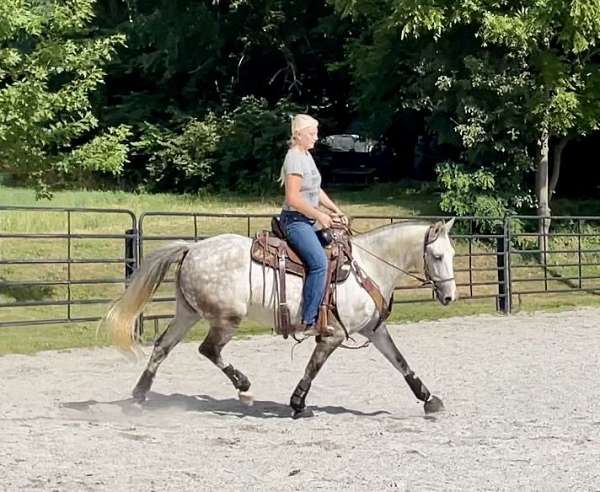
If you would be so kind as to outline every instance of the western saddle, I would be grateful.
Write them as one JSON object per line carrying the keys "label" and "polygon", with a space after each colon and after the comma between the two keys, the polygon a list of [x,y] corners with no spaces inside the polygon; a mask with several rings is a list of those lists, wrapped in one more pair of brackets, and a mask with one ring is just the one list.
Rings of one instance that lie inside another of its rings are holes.
{"label": "western saddle", "polygon": [[[319,334],[323,334],[327,331],[328,321],[332,316],[336,318],[341,326],[345,328],[339,317],[335,303],[335,292],[337,284],[346,280],[353,270],[360,284],[372,297],[379,312],[381,322],[390,315],[390,302],[386,301],[373,281],[362,271],[353,258],[350,239],[351,233],[349,227],[337,223],[330,229],[323,231],[326,243],[325,250],[328,260],[327,278],[325,295],[320,306],[316,326]],[[276,294],[278,301],[275,315],[276,331],[286,338],[295,331],[291,321],[286,295],[286,273],[305,278],[305,267],[301,259],[289,245],[285,239],[277,217],[273,217],[271,221],[271,231],[262,231],[257,233],[253,241],[251,249],[251,258],[262,265],[264,269],[268,267],[276,270],[275,281]]]}

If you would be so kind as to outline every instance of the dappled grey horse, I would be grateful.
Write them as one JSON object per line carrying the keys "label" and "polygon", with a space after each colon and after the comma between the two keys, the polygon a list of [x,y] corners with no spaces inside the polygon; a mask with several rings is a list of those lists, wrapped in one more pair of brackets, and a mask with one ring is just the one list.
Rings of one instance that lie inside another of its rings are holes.
{"label": "dappled grey horse", "polygon": [[[172,264],[179,264],[176,279],[176,314],[156,341],[150,360],[133,391],[134,398],[143,401],[152,384],[156,371],[172,349],[198,320],[207,319],[210,329],[198,349],[228,376],[244,402],[251,403],[250,382],[242,372],[222,360],[221,352],[238,328],[242,319],[246,317],[269,326],[273,325],[278,301],[273,270],[251,260],[250,252],[252,239],[232,234],[221,234],[196,243],[175,242],[154,252],[146,258],[121,297],[112,305],[104,319],[116,345],[129,350],[134,347],[135,321]],[[453,224],[453,219],[447,223],[426,224],[413,222],[394,223],[351,238],[353,255],[360,268],[375,282],[385,299],[389,299],[402,276],[420,270],[433,287],[437,299],[445,305],[457,298],[453,267],[454,251],[448,233]],[[426,413],[443,410],[442,401],[431,393],[411,369],[395,345],[370,295],[361,286],[354,271],[347,280],[337,285],[336,292],[337,309],[341,323],[333,321],[334,335],[329,337],[317,337],[316,346],[302,378],[293,392],[290,403],[294,418],[312,414],[305,406],[305,399],[313,380],[329,356],[345,340],[346,334],[360,333],[370,341],[404,377],[416,397],[423,401]],[[293,324],[300,325],[303,278],[287,274],[287,298]]]}

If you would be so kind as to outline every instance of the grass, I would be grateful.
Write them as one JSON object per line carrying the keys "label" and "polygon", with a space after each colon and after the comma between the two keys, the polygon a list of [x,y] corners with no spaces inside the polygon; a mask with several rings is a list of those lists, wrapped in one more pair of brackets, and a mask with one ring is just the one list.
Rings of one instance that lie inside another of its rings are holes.
{"label": "grass", "polygon": [[[283,192],[261,196],[238,194],[232,192],[217,194],[161,194],[133,193],[117,191],[57,191],[51,200],[36,200],[34,192],[30,189],[10,187],[0,185],[0,203],[4,205],[23,206],[41,206],[83,208],[123,208],[131,210],[138,215],[150,211],[220,212],[241,213],[273,213],[280,209],[283,197]],[[438,195],[431,186],[408,182],[404,184],[378,184],[362,190],[352,190],[334,189],[328,193],[350,214],[389,215],[436,215],[441,214],[437,205],[439,199]]]}
{"label": "grass", "polygon": [[[83,301],[81,305],[0,308],[0,321],[74,317],[102,316],[109,301],[123,290],[124,231],[132,226],[127,214],[82,213],[44,212],[0,211],[0,231],[15,233],[64,233],[70,228],[72,234],[113,235],[117,237],[51,239],[0,238],[0,259],[63,259],[69,257],[82,261],[97,258],[114,259],[112,264],[85,263],[57,264],[0,264],[0,281],[20,283],[0,288],[0,303],[29,302],[51,299],[59,301],[67,299]],[[254,197],[234,194],[204,195],[136,194],[120,192],[77,191],[57,192],[52,201],[36,201],[32,190],[0,186],[0,205],[125,209],[132,210],[138,217],[152,211],[171,212],[271,214],[279,211],[282,194]],[[439,196],[429,187],[412,183],[399,185],[377,185],[364,190],[347,191],[335,189],[330,193],[349,215],[412,216],[438,215]],[[108,340],[96,337],[95,322],[0,328],[0,353],[31,353],[42,350],[106,345]],[[228,231],[246,234],[268,227],[269,219],[241,219],[197,218],[168,216],[146,215],[143,222],[144,236],[193,236],[195,227],[199,236]],[[494,297],[486,299],[463,300],[446,308],[431,301],[395,305],[391,320],[399,323],[496,312]],[[461,296],[497,294],[495,256],[462,256],[455,259],[456,270],[468,270],[469,265],[478,269],[471,280],[478,284],[472,290],[461,286]],[[522,310],[548,310],[600,304],[600,296],[568,293],[520,296]],[[543,288],[540,267],[525,254],[513,260],[522,266],[516,279],[521,292]],[[456,240],[458,254],[493,252],[491,244],[479,241]],[[412,288],[396,293],[396,300],[426,300],[431,298],[429,290]],[[241,336],[269,332],[263,327],[245,321],[240,332]],[[152,303],[147,310],[148,314],[170,313],[172,303]],[[366,230],[388,221],[371,219],[354,222],[357,229]],[[79,281],[79,285],[27,285],[23,282],[61,282],[68,278]],[[207,327],[200,322],[188,338],[198,340],[204,335]],[[563,276],[575,276],[578,268],[556,266],[555,270]],[[554,249],[573,247],[572,238],[557,238]],[[172,285],[165,282],[157,292],[157,296],[172,297]],[[147,239],[144,244],[144,253],[160,246],[164,241]],[[582,272],[588,276],[600,275],[599,268],[591,264]],[[568,254],[552,256],[555,263],[574,262]],[[564,201],[561,209],[586,214],[577,206]],[[467,283],[469,274],[465,271],[456,273],[458,283]],[[148,342],[154,334],[153,322],[146,322]],[[588,249],[593,249],[597,240],[592,237],[585,239]],[[598,261],[597,252],[586,255],[588,262]],[[559,278],[550,281],[567,289],[565,283]],[[407,281],[406,287],[416,287],[414,282]],[[162,320],[157,329],[161,330],[165,324]]]}

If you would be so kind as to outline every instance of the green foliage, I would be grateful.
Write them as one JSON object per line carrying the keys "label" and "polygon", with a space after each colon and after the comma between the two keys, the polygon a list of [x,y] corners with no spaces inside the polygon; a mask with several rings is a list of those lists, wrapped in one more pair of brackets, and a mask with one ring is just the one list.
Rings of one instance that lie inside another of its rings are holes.
{"label": "green foliage", "polygon": [[218,166],[215,170],[215,181],[220,188],[248,191],[272,190],[277,181],[289,139],[291,115],[299,111],[299,107],[282,100],[271,110],[265,101],[250,97],[242,100],[242,104],[226,115],[227,124],[218,153]]}
{"label": "green foliage", "polygon": [[123,33],[127,38],[127,48],[119,50],[119,57],[111,67],[112,84],[107,88],[106,121],[144,126],[146,122],[175,130],[189,118],[203,119],[209,112],[219,113],[237,107],[243,97],[252,96],[267,99],[271,105],[282,99],[292,99],[301,105],[320,106],[329,111],[345,108],[349,85],[349,75],[340,71],[331,76],[327,65],[343,59],[343,47],[351,22],[334,15],[333,7],[323,0],[311,2],[309,9],[305,4],[289,0],[240,0],[233,2],[214,2],[191,0],[160,0],[149,2],[131,1],[129,10],[126,2],[99,0],[98,8],[101,25],[109,31]]}
{"label": "green foliage", "polygon": [[[389,125],[395,116],[408,109],[424,114],[426,130],[436,135],[439,143],[454,147],[458,156],[455,165],[439,166],[439,179],[445,191],[441,206],[446,211],[462,214],[480,214],[515,210],[533,203],[532,193],[527,184],[538,157],[538,140],[546,130],[552,139],[572,134],[584,134],[598,128],[600,117],[599,70],[595,48],[600,41],[600,2],[542,0],[532,3],[471,0],[465,2],[398,0],[337,0],[337,10],[369,19],[370,28],[350,47],[349,66],[355,78],[355,104],[365,113],[376,111],[380,121],[371,121],[374,127]],[[494,189],[482,180],[484,176],[493,179]]]}
{"label": "green foliage", "polygon": [[[39,192],[46,193],[48,183],[83,182],[91,176],[138,187],[143,181],[150,189],[196,191],[202,188],[252,190],[273,187],[287,138],[287,113],[295,112],[291,102],[318,115],[325,133],[367,128],[374,135],[388,134],[404,151],[418,134],[430,133],[448,163],[439,166],[439,181],[444,190],[442,207],[449,212],[466,214],[516,211],[534,204],[529,184],[539,153],[538,140],[546,131],[554,141],[564,136],[582,135],[600,128],[600,74],[597,51],[600,40],[600,0],[549,0],[508,2],[429,0],[320,0],[307,5],[289,0],[242,0],[231,2],[184,0],[129,1],[103,0],[5,0],[0,3],[0,173],[36,183]],[[481,181],[483,175],[493,180],[493,189]]]}
{"label": "green foliage", "polygon": [[110,173],[116,175],[122,172],[124,163],[126,162],[129,147],[127,142],[131,134],[129,127],[122,125],[122,126],[110,128],[104,133],[96,136],[91,140],[75,149],[70,153],[66,155],[62,161],[57,162],[56,167],[67,174],[74,172],[75,169],[81,169],[87,171],[98,171]]}
{"label": "green foliage", "polygon": [[210,113],[202,120],[192,119],[185,125],[181,133],[161,130],[151,125],[137,147],[151,154],[148,166],[152,187],[159,189],[176,189],[180,191],[197,191],[207,186],[219,189],[234,189],[238,191],[269,191],[274,188],[289,137],[290,114],[297,112],[298,108],[283,100],[272,108],[263,100],[247,96],[235,109],[218,114]]}
{"label": "green foliage", "polygon": [[126,158],[126,145],[127,129],[123,127],[95,135],[90,132],[98,127],[98,121],[92,110],[91,94],[103,83],[104,72],[102,67],[112,56],[116,46],[123,42],[123,36],[94,37],[88,29],[93,13],[94,2],[90,0],[72,0],[61,2],[14,0],[3,0],[0,6],[0,113],[0,170],[33,182],[43,194],[58,174],[79,169],[119,172]]}
{"label": "green foliage", "polygon": [[504,216],[507,211],[505,202],[494,195],[495,185],[495,176],[489,170],[481,169],[475,172],[468,172],[464,165],[459,165],[448,162],[440,166],[439,171],[440,182],[445,189],[449,190],[442,198],[440,205],[441,209],[445,211],[453,212],[459,215],[469,215],[474,208],[485,208],[488,216]]}
{"label": "green foliage", "polygon": [[220,139],[218,122],[213,115],[209,115],[204,121],[191,120],[184,128],[181,134],[165,130],[153,125],[148,125],[142,139],[134,145],[138,150],[148,153],[150,157],[147,166],[150,181],[154,184],[150,187],[160,190],[173,189],[183,191],[197,190],[205,185],[213,174],[214,154],[217,145]]}

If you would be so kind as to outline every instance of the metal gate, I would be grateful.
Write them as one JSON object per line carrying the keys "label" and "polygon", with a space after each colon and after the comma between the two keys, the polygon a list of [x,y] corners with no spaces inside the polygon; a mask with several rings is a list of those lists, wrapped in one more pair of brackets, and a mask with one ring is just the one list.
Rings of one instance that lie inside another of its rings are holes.
{"label": "metal gate", "polygon": [[[571,293],[583,293],[594,296],[600,293],[600,217],[592,216],[560,216],[541,218],[534,216],[511,216],[508,220],[507,231],[510,247],[509,252],[510,290],[514,303],[520,303],[522,298],[533,295],[546,295],[550,300],[553,296]],[[544,225],[549,228],[549,233],[544,235]]]}
{"label": "metal gate", "polygon": [[130,210],[110,209],[35,207],[17,207],[1,206],[0,211],[0,326],[23,326],[91,321],[101,319],[108,303],[121,292],[128,276],[138,267],[138,236],[135,216]]}

